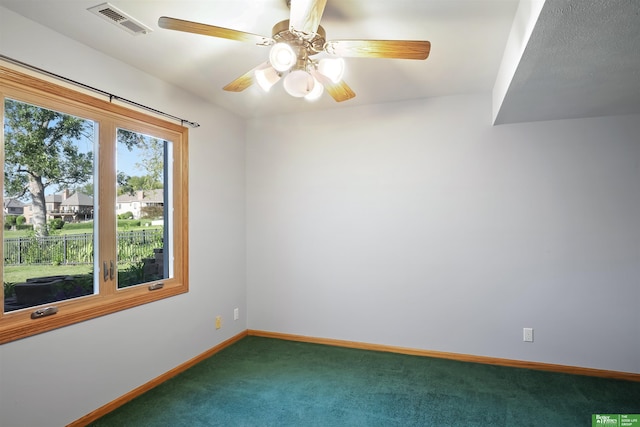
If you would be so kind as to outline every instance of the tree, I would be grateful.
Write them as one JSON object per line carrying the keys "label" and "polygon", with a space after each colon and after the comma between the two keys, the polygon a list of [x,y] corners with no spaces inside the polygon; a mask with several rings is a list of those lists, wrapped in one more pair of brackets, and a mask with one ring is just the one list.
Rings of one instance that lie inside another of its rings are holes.
{"label": "tree", "polygon": [[119,148],[126,147],[130,152],[135,149],[139,161],[135,163],[135,168],[145,173],[143,175],[137,176],[130,176],[119,170],[117,176],[118,186],[118,194],[129,194],[133,195],[137,191],[155,190],[163,188],[164,167],[164,149],[165,141],[152,137],[123,129],[119,129],[117,136]]}
{"label": "tree", "polygon": [[163,187],[157,187],[157,183],[162,183],[164,168],[164,146],[163,141],[155,138],[145,138],[143,142],[138,147],[141,152],[140,161],[135,164],[137,168],[146,172],[146,176],[140,177],[145,181],[141,184],[150,190]]}
{"label": "tree", "polygon": [[150,176],[128,176],[120,172],[118,175],[118,195],[128,194],[133,196],[138,191],[154,190],[163,188],[162,182],[153,180]]}
{"label": "tree", "polygon": [[94,183],[90,182],[83,185],[75,186],[77,187],[72,188],[72,193],[77,192],[85,194],[93,197],[94,195]]}
{"label": "tree", "polygon": [[92,123],[86,120],[50,110],[12,100],[6,98],[4,127],[5,143],[5,193],[13,197],[23,197],[28,194],[31,198],[33,209],[33,220],[34,230],[38,236],[47,235],[45,189],[54,185],[59,189],[84,184],[92,177],[93,163],[93,152],[80,152],[78,142],[89,136],[92,131]]}
{"label": "tree", "polygon": [[164,210],[162,206],[146,206],[141,208],[142,219],[143,218],[153,219],[162,218],[164,214]]}

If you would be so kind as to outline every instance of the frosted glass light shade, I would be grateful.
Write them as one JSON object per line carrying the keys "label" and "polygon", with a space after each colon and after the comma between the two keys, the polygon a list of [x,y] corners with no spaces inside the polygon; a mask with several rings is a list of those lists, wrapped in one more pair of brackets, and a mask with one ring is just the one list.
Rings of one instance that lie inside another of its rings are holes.
{"label": "frosted glass light shade", "polygon": [[314,80],[314,86],[313,88],[304,98],[309,101],[314,101],[320,98],[322,95],[324,91],[324,87],[320,82],[315,79]]}
{"label": "frosted glass light shade", "polygon": [[309,94],[314,88],[315,84],[315,80],[308,72],[301,70],[294,70],[287,75],[284,79],[284,83],[283,84],[286,92],[292,96],[297,97],[303,97]]}
{"label": "frosted glass light shade", "polygon": [[273,85],[279,81],[281,77],[277,70],[272,67],[272,66],[268,64],[255,70],[254,74],[256,82],[260,88],[267,92],[268,92]]}
{"label": "frosted glass light shade", "polygon": [[329,78],[335,83],[341,82],[345,69],[345,63],[343,58],[324,58],[319,61],[318,66],[318,72],[319,72]]}
{"label": "frosted glass light shade", "polygon": [[290,45],[281,42],[273,45],[270,51],[269,60],[272,66],[278,71],[283,72],[288,70],[295,64],[297,60],[297,56],[293,49]]}

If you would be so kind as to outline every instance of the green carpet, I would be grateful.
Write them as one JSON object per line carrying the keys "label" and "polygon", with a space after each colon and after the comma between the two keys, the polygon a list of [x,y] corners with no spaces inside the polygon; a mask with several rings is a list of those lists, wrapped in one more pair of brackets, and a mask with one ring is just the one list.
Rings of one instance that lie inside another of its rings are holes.
{"label": "green carpet", "polygon": [[92,426],[190,426],[514,426],[591,426],[591,414],[640,414],[640,383],[461,362],[424,357],[343,348],[255,337],[247,337],[96,421]]}

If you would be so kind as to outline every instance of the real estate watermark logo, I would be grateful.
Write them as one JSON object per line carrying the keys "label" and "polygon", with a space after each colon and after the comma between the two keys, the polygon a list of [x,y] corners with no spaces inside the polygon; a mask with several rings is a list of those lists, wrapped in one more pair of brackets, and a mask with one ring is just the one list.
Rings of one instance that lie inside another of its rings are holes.
{"label": "real estate watermark logo", "polygon": [[592,414],[592,427],[603,427],[607,426],[612,427],[640,427],[640,414]]}
{"label": "real estate watermark logo", "polygon": [[596,414],[592,416],[592,426],[614,426],[618,427],[620,424],[619,415],[611,414]]}

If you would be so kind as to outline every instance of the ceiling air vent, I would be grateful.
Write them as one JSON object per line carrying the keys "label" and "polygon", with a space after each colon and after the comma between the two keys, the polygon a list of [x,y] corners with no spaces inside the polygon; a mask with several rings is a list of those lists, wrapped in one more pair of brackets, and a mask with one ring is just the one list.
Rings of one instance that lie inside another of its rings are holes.
{"label": "ceiling air vent", "polygon": [[147,34],[153,30],[146,26],[107,2],[99,5],[92,7],[87,10],[107,21],[134,35]]}

